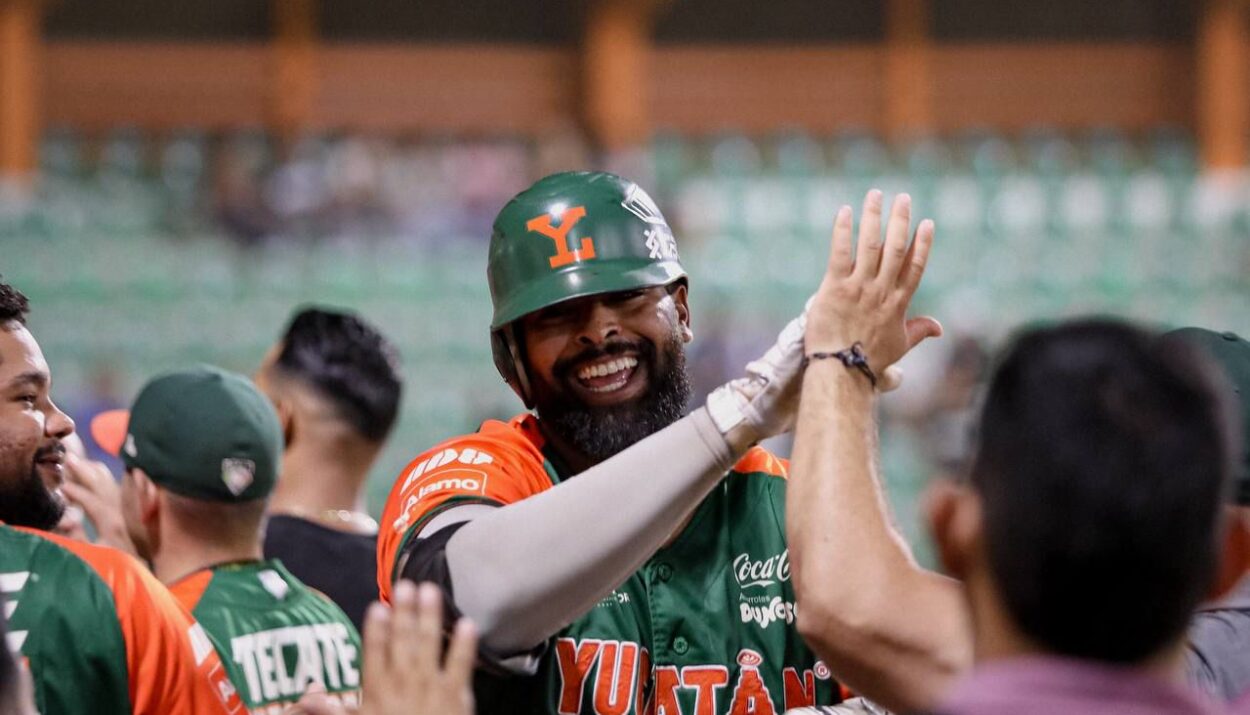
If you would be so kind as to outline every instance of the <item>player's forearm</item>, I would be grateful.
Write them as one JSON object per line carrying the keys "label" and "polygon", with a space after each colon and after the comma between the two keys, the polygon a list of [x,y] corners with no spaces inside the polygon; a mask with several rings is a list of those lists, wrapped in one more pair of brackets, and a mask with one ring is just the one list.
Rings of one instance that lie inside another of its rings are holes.
{"label": "player's forearm", "polygon": [[802,631],[810,644],[853,689],[893,709],[908,710],[926,706],[967,659],[957,588],[946,579],[919,569],[890,521],[885,497],[876,473],[877,448],[873,390],[864,377],[832,361],[818,361],[809,366],[802,392],[787,498],[787,532]]}
{"label": "player's forearm", "polygon": [[[910,558],[886,519],[884,498],[874,470],[875,455],[874,392],[863,375],[850,371],[834,360],[812,362],[805,374],[787,494],[787,535],[796,586],[806,608],[837,604],[841,609],[874,599],[862,595],[862,587],[890,579]],[[844,576],[854,572],[853,580]]]}
{"label": "player's forearm", "polygon": [[531,649],[587,610],[640,567],[681,524],[748,446],[738,439],[734,445],[720,434],[703,408],[555,488],[477,518],[456,533],[448,543],[446,552],[457,606],[479,626],[483,642],[498,653],[514,653]]}

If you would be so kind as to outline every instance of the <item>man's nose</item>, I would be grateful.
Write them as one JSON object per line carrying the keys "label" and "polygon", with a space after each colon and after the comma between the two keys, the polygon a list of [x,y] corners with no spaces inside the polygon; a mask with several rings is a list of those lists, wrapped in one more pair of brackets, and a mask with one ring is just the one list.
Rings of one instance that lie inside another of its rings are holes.
{"label": "man's nose", "polygon": [[72,418],[62,411],[54,404],[52,404],[45,425],[45,432],[47,436],[62,439],[67,437],[75,431],[75,424]]}
{"label": "man's nose", "polygon": [[620,334],[619,316],[615,310],[601,301],[595,300],[590,303],[579,331],[578,340],[585,345],[599,345],[604,343]]}

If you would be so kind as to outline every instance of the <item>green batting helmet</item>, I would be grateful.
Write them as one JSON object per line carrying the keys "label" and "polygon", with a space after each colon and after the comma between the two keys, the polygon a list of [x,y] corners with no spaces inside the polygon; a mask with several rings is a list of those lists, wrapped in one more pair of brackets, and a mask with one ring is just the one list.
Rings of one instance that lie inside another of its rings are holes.
{"label": "green batting helmet", "polygon": [[491,326],[492,346],[496,366],[503,377],[528,406],[532,407],[529,385],[512,324],[519,318],[560,302],[593,295],[667,285],[686,278],[671,230],[651,197],[636,184],[613,174],[598,172],[566,172],[546,176],[513,198],[500,212],[495,220],[490,243],[487,274],[494,310]]}

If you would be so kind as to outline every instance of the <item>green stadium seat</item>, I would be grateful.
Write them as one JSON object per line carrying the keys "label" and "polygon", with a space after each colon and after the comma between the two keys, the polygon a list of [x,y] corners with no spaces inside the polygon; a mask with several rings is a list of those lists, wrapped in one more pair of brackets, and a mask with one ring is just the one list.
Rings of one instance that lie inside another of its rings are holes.
{"label": "green stadium seat", "polygon": [[101,181],[124,180],[139,180],[146,171],[145,160],[145,147],[144,138],[136,128],[124,128],[112,131],[105,140],[101,149],[97,170],[97,175]]}
{"label": "green stadium seat", "polygon": [[68,179],[81,179],[84,172],[82,138],[76,133],[68,129],[53,128],[44,133],[39,146],[39,162],[40,174],[43,180]]}
{"label": "green stadium seat", "polygon": [[750,138],[740,135],[729,135],[718,139],[712,145],[709,158],[711,172],[718,177],[735,178],[745,178],[757,176],[763,169],[760,147]]}
{"label": "green stadium seat", "polygon": [[847,131],[834,138],[830,151],[833,169],[848,178],[859,180],[869,180],[887,173],[893,168],[889,152],[877,138],[871,135],[852,131]]}
{"label": "green stadium seat", "polygon": [[807,179],[820,174],[826,169],[826,163],[823,146],[810,135],[796,131],[791,131],[774,138],[776,158],[776,170],[779,175],[801,179]]}

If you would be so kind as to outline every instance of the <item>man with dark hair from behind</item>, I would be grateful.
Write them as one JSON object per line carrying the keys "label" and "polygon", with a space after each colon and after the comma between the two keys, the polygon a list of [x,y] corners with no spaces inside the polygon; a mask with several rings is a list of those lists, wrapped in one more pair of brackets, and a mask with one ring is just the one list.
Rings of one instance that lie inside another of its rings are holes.
{"label": "man with dark hair from behind", "polygon": [[280,341],[268,353],[255,376],[256,385],[275,403],[286,441],[282,472],[270,503],[270,515],[264,545],[265,557],[280,559],[300,580],[331,597],[360,629],[367,605],[378,598],[376,578],[376,522],[364,512],[363,489],[369,472],[396,419],[403,386],[397,351],[387,338],[357,314],[313,307],[297,311]]}
{"label": "man with dark hair from behind", "polygon": [[1215,372],[1198,350],[1163,345],[1150,334],[1113,322],[1089,321],[1028,332],[1015,342],[993,377],[980,423],[980,441],[968,484],[945,484],[935,492],[930,517],[943,564],[966,583],[978,662],[973,674],[949,693],[942,710],[951,714],[1084,712],[1199,713],[1216,711],[1173,684],[1180,669],[1189,619],[1216,579],[1220,558],[1222,505],[1230,485],[1237,436],[1230,407]]}

